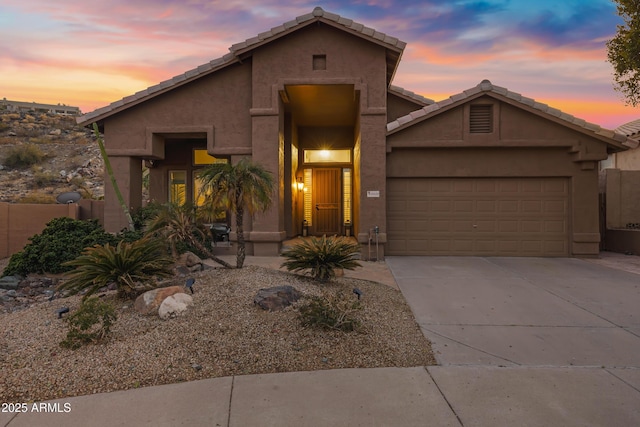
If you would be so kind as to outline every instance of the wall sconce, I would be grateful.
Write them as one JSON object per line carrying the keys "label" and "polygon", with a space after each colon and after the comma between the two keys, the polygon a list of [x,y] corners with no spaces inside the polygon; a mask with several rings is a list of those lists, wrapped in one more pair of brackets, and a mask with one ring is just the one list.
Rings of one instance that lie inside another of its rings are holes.
{"label": "wall sconce", "polygon": [[300,192],[301,191],[304,189],[304,184],[302,176],[297,178],[297,184],[296,182],[297,188]]}

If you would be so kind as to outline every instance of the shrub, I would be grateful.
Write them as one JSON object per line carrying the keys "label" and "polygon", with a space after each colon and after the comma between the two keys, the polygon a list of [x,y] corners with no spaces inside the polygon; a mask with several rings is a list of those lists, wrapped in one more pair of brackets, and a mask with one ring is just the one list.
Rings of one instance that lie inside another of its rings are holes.
{"label": "shrub", "polygon": [[328,237],[324,236],[321,238],[312,238],[296,245],[282,254],[288,260],[282,263],[282,267],[285,267],[289,271],[300,271],[309,270],[309,274],[316,280],[321,282],[325,282],[335,277],[335,269],[354,269],[360,265],[356,259],[356,257],[359,252],[359,245],[344,237]]}
{"label": "shrub", "polygon": [[333,295],[315,296],[310,297],[310,301],[299,308],[299,317],[303,326],[308,327],[314,327],[327,330],[340,330],[346,332],[356,331],[360,327],[360,322],[352,315],[357,311],[361,309],[360,301],[354,301],[342,292]]}
{"label": "shrub", "polygon": [[36,171],[33,175],[33,179],[32,183],[31,188],[40,188],[50,186],[56,183],[60,180],[58,175],[57,175],[52,172]]}
{"label": "shrub", "polygon": [[86,291],[85,298],[111,283],[116,285],[119,298],[134,298],[141,292],[150,289],[148,283],[156,277],[170,277],[173,273],[171,269],[174,262],[166,253],[166,243],[156,238],[145,238],[132,242],[120,241],[115,247],[109,244],[99,245],[85,249],[81,256],[64,264],[75,269],[66,275],[68,279],[59,286],[59,290],[68,290],[72,294]]}
{"label": "shrub", "polygon": [[83,249],[98,244],[103,244],[109,242],[114,243],[118,241],[118,237],[105,232],[96,220],[76,220],[69,218],[63,217],[51,220],[46,226],[42,233],[31,237],[29,243],[19,252],[12,255],[2,275],[18,275],[25,276],[31,273],[62,273],[73,268],[62,264],[76,258],[81,254]]}
{"label": "shrub", "polygon": [[33,144],[24,144],[22,145],[18,145],[12,148],[3,162],[7,166],[15,168],[23,168],[37,164],[41,162],[45,159],[46,155],[41,151],[39,147]]}
{"label": "shrub", "polygon": [[84,300],[78,310],[65,319],[68,325],[68,330],[66,338],[59,344],[63,347],[75,350],[86,344],[102,341],[110,334],[110,328],[117,319],[117,316],[114,308],[111,304],[101,301],[98,297],[93,297]]}

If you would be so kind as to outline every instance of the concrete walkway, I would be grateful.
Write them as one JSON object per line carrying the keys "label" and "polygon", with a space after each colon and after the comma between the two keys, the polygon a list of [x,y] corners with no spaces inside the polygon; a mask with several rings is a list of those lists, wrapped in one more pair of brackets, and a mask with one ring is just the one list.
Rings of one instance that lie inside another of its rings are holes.
{"label": "concrete walkway", "polygon": [[[610,256],[615,262],[605,263],[606,257],[596,260],[522,258],[390,257],[386,263],[364,263],[358,274],[361,278],[397,282],[426,336],[432,340],[440,365],[434,367],[353,369],[229,377],[79,397],[42,403],[25,402],[27,413],[0,412],[0,426],[207,426],[626,426],[640,425],[640,276],[606,266],[640,264],[640,257]],[[249,257],[247,263],[278,268],[281,260]]]}

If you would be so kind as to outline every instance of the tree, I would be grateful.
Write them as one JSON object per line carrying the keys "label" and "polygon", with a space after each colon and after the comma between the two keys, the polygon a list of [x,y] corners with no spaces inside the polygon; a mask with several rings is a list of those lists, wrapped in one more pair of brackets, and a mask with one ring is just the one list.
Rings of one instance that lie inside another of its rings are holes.
{"label": "tree", "polygon": [[242,268],[246,256],[245,249],[244,228],[243,224],[245,212],[252,214],[268,210],[272,202],[274,183],[273,175],[262,166],[252,162],[249,158],[244,158],[235,165],[228,163],[215,163],[203,168],[199,175],[203,184],[202,191],[205,196],[205,206],[213,210],[222,207],[232,212],[236,218],[237,252],[236,267]]}
{"label": "tree", "polygon": [[173,204],[169,204],[162,207],[157,213],[149,222],[145,231],[147,235],[159,234],[168,240],[174,257],[177,257],[178,253],[176,247],[176,243],[182,241],[190,244],[202,253],[217,263],[227,268],[232,268],[230,264],[215,256],[203,243],[205,240],[206,232],[202,223],[197,220],[194,208],[188,205],[180,206]]}
{"label": "tree", "polygon": [[625,25],[618,25],[615,37],[607,42],[608,56],[608,61],[613,65],[614,71],[614,81],[616,86],[616,90],[620,91],[623,95],[627,104],[631,104],[633,107],[640,105],[640,0],[614,0],[617,4],[617,12],[623,19]]}

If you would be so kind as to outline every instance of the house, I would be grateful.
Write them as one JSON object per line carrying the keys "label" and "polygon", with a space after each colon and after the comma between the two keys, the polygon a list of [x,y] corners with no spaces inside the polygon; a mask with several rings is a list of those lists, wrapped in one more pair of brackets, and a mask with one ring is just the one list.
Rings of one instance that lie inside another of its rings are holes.
{"label": "house", "polygon": [[[276,175],[275,204],[267,213],[254,216],[249,226],[247,254],[278,255],[284,240],[305,233],[316,235],[350,234],[362,244],[364,259],[372,258],[371,244],[376,246],[376,257],[396,255],[594,256],[599,252],[598,161],[638,143],[483,80],[478,85],[437,103],[391,84],[406,43],[343,17],[318,9],[231,47],[229,54],[79,118],[78,122],[89,127],[95,121],[104,133],[107,150],[127,205],[134,209],[142,205],[142,162],[150,167],[150,198],[159,201],[198,201],[197,169],[211,162],[236,162],[247,155]],[[105,199],[105,228],[115,232],[127,225],[112,188],[107,188]]]}
{"label": "house", "polygon": [[67,115],[78,116],[81,114],[79,107],[69,106],[62,104],[45,104],[32,102],[14,101],[3,98],[0,102],[0,106],[11,112],[25,112],[46,113],[62,115]]}

